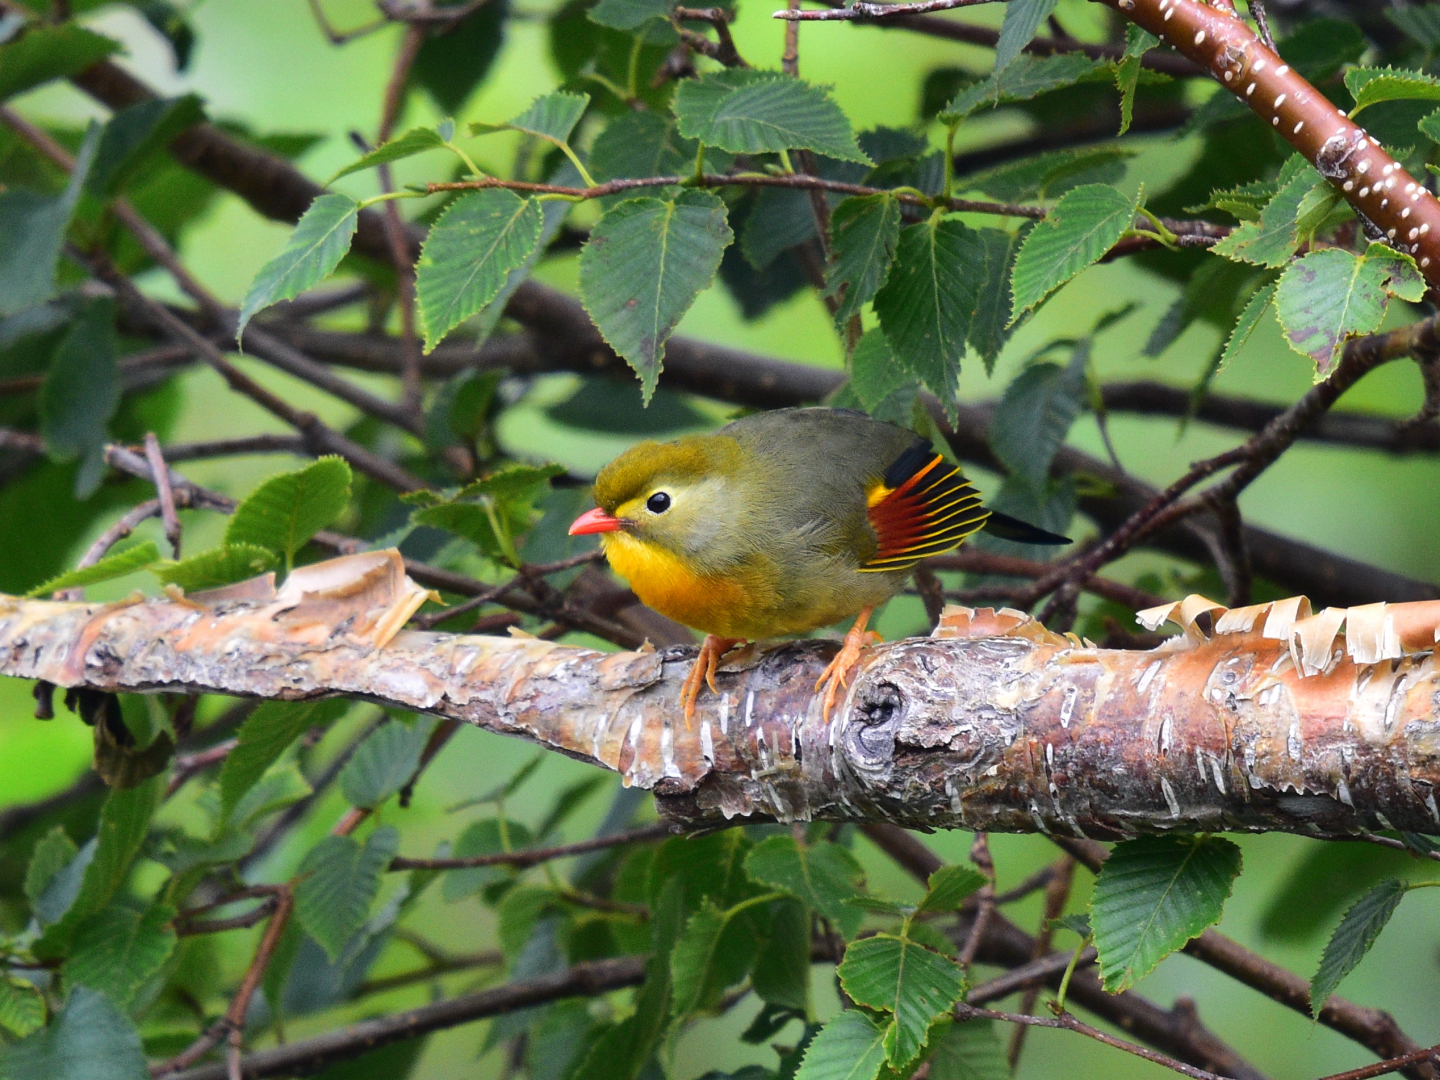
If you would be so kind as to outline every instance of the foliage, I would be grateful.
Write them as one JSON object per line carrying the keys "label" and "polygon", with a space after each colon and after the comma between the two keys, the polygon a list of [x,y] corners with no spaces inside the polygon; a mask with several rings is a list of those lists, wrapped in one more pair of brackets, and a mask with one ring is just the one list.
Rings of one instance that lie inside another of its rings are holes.
{"label": "foliage", "polygon": [[[842,49],[829,23],[804,23],[797,75],[767,10],[638,0],[372,6],[377,23],[328,27],[362,86],[386,87],[387,101],[352,101],[292,24],[251,74],[197,3],[8,4],[0,27],[0,313],[0,563],[6,589],[119,601],[135,582],[185,603],[212,589],[242,606],[323,555],[395,548],[440,591],[415,628],[553,637],[594,647],[672,644],[567,531],[600,464],[633,441],[707,431],[743,409],[825,400],[910,429],[971,467],[993,508],[1089,542],[1130,525],[1137,558],[1087,570],[1084,583],[1177,597],[1223,586],[1259,598],[1343,588],[1431,577],[1430,428],[1392,422],[1435,405],[1434,371],[1363,388],[1364,415],[1272,417],[1300,398],[1292,374],[1335,380],[1350,342],[1434,311],[1419,224],[1388,236],[1354,211],[1331,166],[1291,150],[1284,128],[1132,21],[1094,18],[1077,0],[1010,0],[995,22],[905,20]],[[684,1052],[715,1031],[740,1031],[749,1064],[721,1080],[997,1080],[1010,1074],[997,1021],[957,1015],[992,963],[1031,963],[1016,907],[1001,905],[972,970],[966,937],[991,899],[1035,869],[1036,850],[991,837],[999,871],[949,864],[906,886],[852,826],[741,823],[700,837],[639,840],[552,860],[543,848],[650,822],[635,791],[537,759],[515,769],[475,733],[337,698],[294,702],[283,685],[260,704],[168,693],[76,696],[100,777],[0,820],[0,1077],[139,1080],[233,1016],[242,1057],[384,1014],[521,988],[462,1052],[529,1080],[682,1080]],[[1159,962],[1219,921],[1241,864],[1239,846],[1216,835],[1126,839],[1051,923],[1050,976],[1093,943],[1120,1032],[1177,1054],[1191,1027],[1147,1035],[1126,1012]],[[1419,179],[1440,147],[1440,18],[1424,4],[1337,20],[1295,3],[1275,14],[1283,60]],[[1401,849],[1319,843],[1270,894],[1262,931],[1295,943],[1334,925],[1310,988],[1319,1015],[1433,863],[1433,839],[1386,830]],[[1221,427],[1245,438],[1263,429],[1333,444],[1238,507],[1281,535],[1212,532],[1215,488],[1157,493]],[[976,536],[975,549],[1026,559],[1037,579],[936,569],[946,598],[1049,610],[1056,627],[1124,643],[1133,613],[1111,598],[1026,590],[1070,553]],[[317,115],[386,116],[384,131],[277,133],[236,123],[237,111],[284,127],[290,114],[208,82],[216,70],[317,96]],[[121,513],[164,493],[134,464],[152,432],[176,472],[215,489],[175,488],[184,552],[160,558],[167,513],[111,533]],[[347,1048],[320,1076],[434,1076],[424,1037]],[[560,1001],[543,989],[573,969],[579,982],[621,969],[623,986]],[[924,630],[921,600],[903,595],[880,615],[887,637]],[[83,127],[52,106],[66,80],[103,103]],[[1245,783],[1238,750],[1228,765],[1196,760],[1204,784]],[[1076,783],[1024,741],[1015,744],[1049,784]],[[285,17],[350,15],[370,6],[314,4]],[[772,368],[752,347],[834,368]],[[1333,792],[1298,789],[1288,803],[1301,816]],[[134,27],[151,37],[113,69]],[[1135,753],[1169,752],[1147,727]],[[909,34],[946,28],[922,49]]]}

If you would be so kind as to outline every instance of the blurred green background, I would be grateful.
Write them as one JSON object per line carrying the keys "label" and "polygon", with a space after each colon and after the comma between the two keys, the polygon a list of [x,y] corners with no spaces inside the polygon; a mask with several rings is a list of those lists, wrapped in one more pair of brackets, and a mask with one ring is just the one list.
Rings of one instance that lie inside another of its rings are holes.
{"label": "blurred green background", "polygon": [[[100,8],[86,19],[128,45],[121,62],[163,92],[196,91],[214,118],[243,120],[259,133],[304,132],[323,137],[299,164],[318,181],[354,157],[351,129],[373,136],[399,30],[392,28],[338,48],[323,39],[304,0],[210,0],[193,6],[199,43],[188,75],[175,77],[167,47],[132,13]],[[1440,462],[1301,444],[1247,491],[1240,505],[1249,521],[1406,574],[1434,580],[1440,570]],[[977,364],[963,376],[963,397],[991,398],[1034,350],[1086,312],[1097,318],[1123,296],[1142,295],[1144,306],[1100,335],[1094,353],[1103,378],[1194,383],[1218,331],[1198,324],[1156,360],[1141,356],[1141,345],[1176,293],[1174,285],[1123,262],[1085,272],[1011,340],[992,381]],[[1358,883],[1372,864],[1352,850],[1286,836],[1240,837],[1246,865],[1221,930],[1308,978],[1339,912],[1322,906],[1299,872]],[[914,123],[925,73],[942,64],[985,68],[986,51],[896,31],[850,26],[809,26],[801,35],[801,75],[829,85],[857,128]],[[1196,999],[1203,1021],[1276,1079],[1316,1076],[1372,1060],[1361,1048],[1182,955],[1167,960],[1138,990],[1167,1006],[1183,995]],[[1440,1042],[1440,892],[1411,893],[1371,954],[1340,990],[1346,997],[1391,1011],[1419,1042]],[[65,711],[50,724],[34,721],[28,685],[4,680],[0,698],[0,807],[33,800],[63,789],[88,767],[91,733]],[[463,731],[426,776],[409,811],[396,811],[408,854],[426,854],[484,810],[446,811],[517,769],[534,753],[528,746],[481,732]],[[808,290],[754,322],[744,322],[729,295],[717,288],[704,293],[678,332],[807,363],[839,367],[842,348],[818,299]],[[182,255],[201,281],[234,304],[257,269],[280,247],[289,229],[260,219],[235,197],[225,197],[187,237]],[[521,0],[498,62],[461,118],[503,120],[557,84],[546,43],[545,0]],[[573,387],[573,375],[540,379],[527,404],[509,414],[500,432],[508,450],[591,473],[625,444],[613,436],[588,438],[549,422],[542,409]],[[1233,444],[1235,433],[1121,416],[1111,421],[1116,450],[1127,469],[1163,484],[1192,461]],[[1269,317],[1240,356],[1216,381],[1217,390],[1288,404],[1310,384],[1311,366],[1287,348]],[[1066,1033],[1035,1029],[1020,1068],[1021,1077],[1139,1077],[1171,1074]],[[215,375],[199,369],[187,374],[175,441],[279,430],[257,407],[223,391]],[[773,1063],[772,1052],[737,1041],[755,1008],[747,1003],[723,1020],[700,1024],[683,1039],[676,1060],[676,1080],[753,1061]],[[503,1075],[501,1053],[480,1054],[486,1034],[482,1023],[435,1035],[412,1075],[429,1079]],[[423,902],[431,937],[460,952],[494,944],[492,916],[472,900],[447,906],[433,889]],[[1420,402],[1420,378],[1412,365],[1393,363],[1363,381],[1340,406],[1403,417]],[[783,33],[768,1],[742,3],[734,32],[741,52],[759,66],[778,66]],[[556,789],[587,775],[587,767],[553,754],[507,809],[513,817],[535,820]],[[1129,183],[1157,191],[1192,158],[1193,145],[1158,137],[1130,165]],[[184,471],[198,482],[238,497],[277,466],[273,458],[191,463]],[[1041,836],[1001,836],[992,843],[1003,889],[1057,855]],[[70,122],[98,111],[68,86],[50,86],[23,98],[21,109],[34,118]],[[241,361],[254,376],[341,427],[352,418],[346,408],[266,368]],[[862,839],[856,845],[876,890],[904,898],[915,886]],[[573,839],[592,831],[619,785],[610,779],[567,827]],[[187,513],[187,548],[195,552],[218,540],[223,520]],[[325,11],[339,28],[367,22],[374,8],[360,0],[327,0]],[[886,636],[914,632],[921,618],[913,601],[896,601],[881,622]],[[249,933],[233,933],[222,940],[221,961],[238,972],[254,943]],[[1287,886],[1308,927],[1263,918]],[[964,858],[970,836],[951,832],[926,839],[947,861]],[[366,1002],[373,1011],[420,1004],[426,991],[416,988]],[[1104,456],[1093,417],[1080,419],[1071,444]],[[573,289],[575,259],[549,260],[540,277]],[[288,871],[308,838],[299,836],[271,858],[270,874]],[[1167,566],[1153,556],[1137,555],[1113,568],[1119,578]],[[511,148],[502,136],[476,145],[481,161],[507,161]],[[1093,17],[1090,5],[1066,2],[1061,21],[1077,28]],[[1012,909],[1012,917],[1033,930],[1040,908],[1038,898]],[[402,163],[399,180],[431,178],[423,158]],[[115,597],[147,584],[136,578],[91,591]],[[836,1007],[828,969],[816,969],[827,1010]],[[373,194],[373,174],[348,178],[355,194]],[[1081,870],[1072,909],[1084,906],[1091,878]],[[332,1015],[295,1025],[291,1037],[334,1023]],[[358,711],[326,739],[336,744],[362,720]],[[377,975],[412,962],[392,949]],[[406,121],[435,120],[417,96]],[[992,137],[998,124],[981,119],[971,138]],[[191,811],[183,797],[164,812],[182,818]],[[980,9],[973,18],[998,21],[999,10]],[[980,474],[981,486],[993,491],[997,478]],[[473,984],[455,976],[450,990]]]}

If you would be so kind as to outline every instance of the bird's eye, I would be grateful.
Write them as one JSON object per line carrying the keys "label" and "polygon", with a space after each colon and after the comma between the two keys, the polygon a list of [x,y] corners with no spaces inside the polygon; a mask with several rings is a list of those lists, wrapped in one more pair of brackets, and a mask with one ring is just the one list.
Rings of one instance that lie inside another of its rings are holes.
{"label": "bird's eye", "polygon": [[651,513],[658,514],[664,513],[671,506],[671,498],[666,492],[656,492],[647,499],[646,507]]}

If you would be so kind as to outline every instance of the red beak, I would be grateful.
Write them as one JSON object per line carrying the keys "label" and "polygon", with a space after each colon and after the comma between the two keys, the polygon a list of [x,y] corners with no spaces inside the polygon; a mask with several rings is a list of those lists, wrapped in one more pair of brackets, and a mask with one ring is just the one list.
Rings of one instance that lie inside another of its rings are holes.
{"label": "red beak", "polygon": [[598,507],[583,514],[573,522],[568,531],[570,536],[611,532],[620,530],[623,526],[622,521]]}

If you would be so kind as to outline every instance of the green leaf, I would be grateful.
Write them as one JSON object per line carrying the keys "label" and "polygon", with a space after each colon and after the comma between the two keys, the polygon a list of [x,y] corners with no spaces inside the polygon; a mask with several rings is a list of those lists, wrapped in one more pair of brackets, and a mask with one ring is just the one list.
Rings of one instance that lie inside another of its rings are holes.
{"label": "green leaf", "polygon": [[789,836],[772,836],[757,844],[745,858],[745,871],[753,881],[788,892],[835,923],[845,937],[852,937],[859,929],[862,912],[845,902],[858,894],[863,883],[863,871],[849,851],[834,842],[822,841],[810,846],[802,846]]}
{"label": "green leaf", "polygon": [[1002,72],[1015,60],[1034,37],[1040,27],[1054,11],[1058,0],[1011,0],[1006,5],[1004,18],[996,48],[995,69],[996,73]]}
{"label": "green leaf", "polygon": [[52,80],[70,76],[121,50],[121,43],[86,29],[71,20],[54,25],[30,23],[24,31],[0,48],[0,102]]}
{"label": "green leaf", "polygon": [[1048,57],[1018,56],[1002,70],[988,78],[962,89],[937,117],[942,123],[957,124],[982,105],[998,105],[1030,100],[1044,93],[1070,86],[1097,71],[1097,64],[1079,52]]}
{"label": "green leaf", "polygon": [[506,959],[513,967],[532,938],[541,914],[559,898],[555,890],[541,886],[521,885],[507,892],[498,906],[499,912],[498,939]]}
{"label": "green leaf", "polygon": [[1362,257],[1337,247],[1311,252],[1290,266],[1279,280],[1276,293],[1277,313],[1291,348],[1315,361],[1317,380],[1326,376],[1337,362],[1347,339],[1377,330],[1383,320],[1391,295],[1415,302],[1422,297],[1426,285],[1411,257],[1375,242]]}
{"label": "green leaf", "polygon": [[950,1025],[937,1042],[930,1060],[929,1080],[1009,1080],[1010,1070],[992,1021],[988,1019],[975,1019]]}
{"label": "green leaf", "polygon": [[90,918],[79,928],[63,970],[66,979],[73,984],[88,986],[107,995],[120,1008],[129,1009],[138,991],[165,965],[175,947],[178,935],[170,924],[177,913],[174,907],[158,903],[145,910],[120,902],[111,904]]}
{"label": "green leaf", "polygon": [[799,900],[774,901],[770,906],[771,917],[768,932],[758,947],[751,979],[756,994],[769,1005],[786,1008],[805,1016],[810,1006],[811,962],[810,950],[811,917],[808,909]]}
{"label": "green leaf", "polygon": [[850,359],[851,374],[850,385],[856,396],[867,411],[872,411],[896,391],[913,383],[913,378],[907,370],[899,364],[883,331],[877,328],[865,332],[855,347]]}
{"label": "green leaf", "polygon": [[257,312],[281,300],[292,299],[330,275],[347,252],[358,225],[358,204],[349,196],[337,193],[326,193],[317,197],[298,222],[283,250],[265,265],[256,276],[242,304],[236,334],[236,341],[242,340],[246,325]]}
{"label": "green leaf", "polygon": [[894,1019],[884,1035],[887,1061],[897,1068],[911,1062],[924,1046],[930,1026],[936,1018],[948,1012],[965,992],[965,975],[958,965],[904,937],[882,934],[851,943],[837,972],[847,994],[857,1003],[894,1014]]}
{"label": "green leaf", "polygon": [[1275,296],[1276,282],[1271,282],[1256,290],[1245,305],[1227,339],[1218,365],[1222,370],[1236,356],[1249,339],[1265,313],[1269,308]]}
{"label": "green leaf", "polygon": [[427,354],[448,332],[481,310],[498,295],[512,270],[525,263],[539,244],[544,219],[539,203],[502,189],[490,189],[465,195],[448,206],[429,231],[416,270],[416,289]]}
{"label": "green leaf", "polygon": [[1089,938],[1092,933],[1090,918],[1087,914],[1075,913],[1058,918],[1052,921],[1052,926],[1066,928],[1083,939]]}
{"label": "green leaf", "polygon": [[412,80],[433,98],[442,115],[455,115],[460,111],[475,88],[488,74],[503,42],[510,9],[508,0],[490,0],[468,15],[439,33],[427,34],[416,56],[411,71]]}
{"label": "green leaf", "polygon": [[379,890],[382,875],[398,849],[399,834],[392,826],[382,826],[374,831],[363,846],[350,836],[326,836],[307,853],[299,869],[301,877],[295,888],[295,912],[300,925],[322,948],[333,964],[339,959],[350,939],[364,924]]}
{"label": "green leaf", "polygon": [[375,731],[360,747],[341,772],[339,780],[342,792],[354,806],[370,809],[377,807],[402,788],[414,776],[422,752],[435,726],[433,718],[417,719],[411,726],[394,720]]}
{"label": "green leaf", "polygon": [[430,150],[447,148],[447,141],[435,128],[413,128],[402,135],[392,139],[339,170],[326,181],[324,186],[328,187],[341,178],[356,172],[407,158]]}
{"label": "green leaf", "polygon": [[[129,876],[131,866],[142,845],[165,788],[165,777],[156,776],[133,787],[112,790],[101,810],[92,856],[84,866],[81,881],[73,900],[33,945],[37,956],[48,958],[63,954],[76,933],[84,923],[108,904]],[[86,857],[83,848],[77,860]]]}
{"label": "green leaf", "polygon": [[1434,5],[1427,4],[1406,8],[1387,8],[1384,15],[1405,34],[1420,45],[1433,49],[1440,44],[1440,10]]}
{"label": "green leaf", "polygon": [[755,271],[766,271],[782,254],[818,235],[813,209],[807,192],[795,189],[766,188],[756,192],[741,230],[740,246],[743,256]]}
{"label": "green leaf", "polygon": [[745,866],[746,858],[753,845],[740,830],[724,830],[702,837],[674,837],[661,845],[650,868],[647,890],[652,908],[658,908],[665,899],[665,890],[672,881],[682,889],[684,911],[695,911],[709,898],[714,904],[729,907],[752,895],[755,887],[747,876]]}
{"label": "green leaf", "polygon": [[[487,818],[470,823],[456,840],[451,856],[458,858],[494,855],[526,848],[532,844],[533,838],[529,829],[522,823],[506,819]],[[454,902],[473,895],[490,885],[514,875],[514,869],[499,865],[475,867],[446,871],[442,880],[441,895],[446,902]]]}
{"label": "green leaf", "polygon": [[806,148],[842,161],[873,164],[859,146],[847,118],[825,88],[812,86],[794,77],[777,72],[737,68],[680,81],[674,104],[680,134],[734,153],[757,153]]}
{"label": "green leaf", "polygon": [[92,565],[63,573],[37,586],[26,593],[26,597],[39,597],[56,591],[82,587],[115,579],[144,569],[157,561],[159,557],[159,551],[155,543],[147,541],[106,556]]}
{"label": "green leaf", "polygon": [[34,984],[13,976],[0,977],[0,1027],[19,1039],[27,1036],[44,1025],[46,1017],[46,1007],[43,994]]}
{"label": "green leaf", "polygon": [[966,344],[978,299],[978,289],[987,257],[985,244],[978,234],[957,219],[933,219],[902,229],[888,280],[874,297],[874,308],[897,359],[911,373],[922,381],[947,405],[953,402]]}
{"label": "green leaf", "polygon": [[155,98],[142,101],[116,112],[104,126],[92,168],[86,182],[87,189],[98,198],[112,197],[144,166],[149,158],[162,151],[183,131],[205,120],[205,114],[200,99],[191,93],[174,99]]}
{"label": "green leaf", "polygon": [[0,317],[12,315],[41,303],[54,295],[54,282],[64,238],[94,157],[102,128],[92,121],[76,155],[75,164],[64,190],[56,196],[45,196],[33,191],[17,188],[0,192]]}
{"label": "green leaf", "polygon": [[33,906],[59,873],[69,865],[78,853],[78,849],[62,825],[57,824],[37,842],[32,852],[24,882],[24,893]]}
{"label": "green leaf", "polygon": [[580,291],[583,304],[608,344],[640,375],[645,401],[653,394],[663,362],[665,342],[700,292],[713,281],[724,251],[733,239],[722,200],[709,192],[686,190],[669,199],[647,197],[625,201],[608,210],[594,227],[579,259]]}
{"label": "green leaf", "polygon": [[84,986],[76,986],[53,1023],[0,1052],[0,1074],[7,1080],[149,1080],[150,1075],[142,1049],[140,1037],[131,1022],[103,994]]}
{"label": "green leaf", "polygon": [[[313,789],[297,767],[292,764],[267,773],[241,796],[226,816],[233,827],[243,831],[267,815],[295,804],[312,794]],[[248,839],[235,842],[237,847],[249,844]],[[218,854],[224,845],[217,844],[214,853]]]}
{"label": "green leaf", "polygon": [[[612,121],[595,140],[590,152],[589,167],[597,180],[602,181],[620,178],[636,178],[686,174],[693,169],[699,147],[697,141],[679,136],[674,123],[655,113],[631,111]],[[726,167],[732,158],[726,152],[706,148],[707,166],[712,170]],[[589,10],[592,16],[598,7]]]}
{"label": "green leaf", "polygon": [[228,524],[224,539],[226,545],[249,544],[268,550],[284,558],[287,567],[292,563],[295,555],[317,532],[333,523],[345,509],[350,495],[351,471],[347,463],[337,456],[326,456],[299,470],[276,475],[266,480],[238,505]]}
{"label": "green leaf", "polygon": [[1086,185],[1071,190],[1027,236],[1016,258],[1012,279],[1013,302],[1011,323],[1039,304],[1052,292],[1100,259],[1132,226],[1136,211],[1135,201],[1109,185]]}
{"label": "green leaf", "polygon": [[794,1080],[876,1080],[886,1059],[883,1043],[885,1032],[863,1011],[851,1009],[840,1013],[825,1025],[810,1043],[800,1067]]}
{"label": "green leaf", "polygon": [[968,335],[969,344],[981,355],[987,375],[993,374],[995,363],[1013,331],[1007,319],[1010,284],[1014,263],[1025,236],[1024,232],[1010,233],[988,228],[977,231],[985,250],[985,266],[983,275],[978,277],[975,309]]}
{"label": "green leaf", "polygon": [[115,360],[114,305],[108,298],[88,302],[56,349],[39,398],[40,428],[51,460],[64,462],[91,455],[108,442],[108,426],[120,403],[120,382]]}
{"label": "green leaf", "polygon": [[1116,846],[1097,877],[1091,904],[1091,917],[1104,987],[1113,992],[1128,988],[1151,971],[1167,955],[1220,919],[1224,903],[1241,868],[1241,852],[1233,842],[1217,837],[1156,836],[1122,842]]}
{"label": "green leaf", "polygon": [[1040,490],[1047,480],[1053,460],[1074,422],[1084,407],[1088,396],[1084,359],[1088,351],[1076,349],[1076,360],[1064,366],[1047,362],[1037,363],[1023,370],[1007,388],[990,427],[990,443],[997,456],[1006,467],[1034,490]]}
{"label": "green leaf", "polygon": [[1160,39],[1132,22],[1126,26],[1126,46],[1124,55],[1115,70],[1116,85],[1121,95],[1121,123],[1119,134],[1123,136],[1129,129],[1132,122],[1135,91],[1141,71],[1143,54],[1158,44]]}
{"label": "green leaf", "polygon": [[671,953],[672,1011],[675,1016],[682,1017],[712,1007],[727,988],[740,982],[748,973],[756,953],[756,941],[748,919],[742,914],[750,906],[747,902],[722,911],[707,899],[687,922]]}
{"label": "green leaf", "polygon": [[927,893],[918,906],[917,911],[942,913],[957,910],[966,898],[987,884],[987,878],[973,867],[962,865],[946,865],[934,872],[929,876]]}
{"label": "green leaf", "polygon": [[270,700],[261,703],[238,729],[236,746],[226,758],[219,779],[223,817],[229,818],[242,798],[296,739],[312,727],[330,723],[349,707],[343,699],[318,702],[293,702]]}
{"label": "green leaf", "polygon": [[1258,221],[1246,221],[1211,248],[1214,253],[1231,259],[1274,268],[1286,265],[1297,246],[1297,221],[1301,204],[1309,192],[1320,184],[1328,184],[1310,164],[1298,155],[1288,160],[1277,181],[1277,191],[1260,212]]}
{"label": "green leaf", "polygon": [[485,134],[502,130],[516,130],[537,136],[557,144],[568,145],[569,137],[590,103],[590,95],[556,92],[536,98],[528,109],[504,124],[470,123],[471,134]]}
{"label": "green leaf", "polygon": [[226,544],[180,561],[162,560],[151,567],[151,572],[162,582],[177,585],[188,594],[217,588],[262,574],[274,568],[278,561],[275,553],[256,544]]}
{"label": "green leaf", "polygon": [[1356,67],[1345,71],[1345,85],[1356,101],[1348,116],[1353,118],[1371,105],[1394,100],[1440,100],[1440,79],[1421,72],[1401,69]]}
{"label": "green leaf", "polygon": [[1118,183],[1124,179],[1127,161],[1135,156],[1135,151],[1119,146],[1105,146],[1054,151],[1003,164],[956,179],[956,191],[979,191],[998,199],[1009,201],[1058,198],[1075,187],[1090,183]]}
{"label": "green leaf", "polygon": [[1406,883],[1395,877],[1380,882],[1348,909],[1327,944],[1310,987],[1311,1014],[1318,1017],[1325,1004],[1343,979],[1355,968],[1369,951],[1397,908],[1407,889]]}
{"label": "green leaf", "polygon": [[668,19],[675,6],[674,0],[601,0],[587,11],[588,20],[600,25],[623,31],[634,31],[653,19]]}
{"label": "green leaf", "polygon": [[[1422,118],[1417,125],[1419,130],[1430,139],[1436,142],[1440,142],[1440,110],[1436,110]],[[1434,166],[1428,166],[1433,170]]]}
{"label": "green leaf", "polygon": [[832,261],[826,272],[827,295],[839,296],[839,305],[833,316],[839,325],[860,312],[863,307],[885,283],[895,254],[900,232],[901,213],[898,199],[889,194],[847,198],[834,209],[831,220],[831,241]]}

